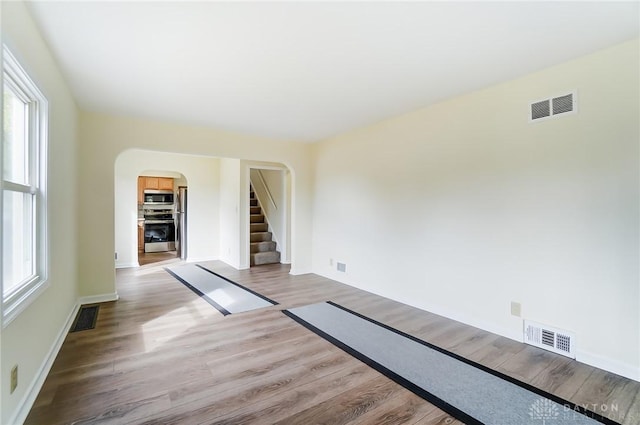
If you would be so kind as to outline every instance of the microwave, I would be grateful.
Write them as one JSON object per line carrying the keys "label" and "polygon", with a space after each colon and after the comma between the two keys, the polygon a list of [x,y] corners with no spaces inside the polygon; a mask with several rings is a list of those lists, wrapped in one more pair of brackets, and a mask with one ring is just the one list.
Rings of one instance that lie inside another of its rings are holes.
{"label": "microwave", "polygon": [[161,205],[174,205],[174,192],[165,190],[145,190],[143,196],[144,194],[144,204]]}

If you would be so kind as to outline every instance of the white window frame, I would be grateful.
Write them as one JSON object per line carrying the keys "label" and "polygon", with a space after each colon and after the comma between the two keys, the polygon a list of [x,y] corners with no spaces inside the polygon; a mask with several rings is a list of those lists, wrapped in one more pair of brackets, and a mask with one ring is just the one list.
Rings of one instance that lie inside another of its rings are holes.
{"label": "white window frame", "polygon": [[[5,191],[32,194],[35,204],[35,210],[33,240],[35,262],[35,275],[29,280],[23,282],[5,295],[4,286],[1,287],[2,327],[4,328],[32,303],[49,285],[48,277],[49,273],[48,256],[49,257],[47,219],[48,212],[47,195],[47,169],[48,103],[46,98],[6,46],[3,46],[2,57],[2,84],[0,90],[4,96],[4,84],[10,85],[28,104],[28,123],[29,127],[28,136],[30,168],[29,173],[29,185],[23,185],[5,181],[2,169],[4,163],[2,159],[3,149],[0,149],[0,219],[4,213],[3,202]],[[0,239],[0,254],[6,249]],[[0,261],[0,273],[2,270],[2,261]]]}

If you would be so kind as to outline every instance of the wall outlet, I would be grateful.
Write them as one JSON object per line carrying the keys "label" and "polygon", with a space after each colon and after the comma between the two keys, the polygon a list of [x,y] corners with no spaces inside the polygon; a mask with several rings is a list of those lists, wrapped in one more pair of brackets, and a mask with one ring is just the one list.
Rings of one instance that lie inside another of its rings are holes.
{"label": "wall outlet", "polygon": [[18,383],[18,365],[14,365],[12,369],[11,368],[10,379],[10,395],[14,392],[17,387]]}
{"label": "wall outlet", "polygon": [[118,254],[119,253],[115,252],[115,260],[118,260]]}
{"label": "wall outlet", "polygon": [[517,317],[521,317],[521,303],[513,301],[511,303],[511,315]]}
{"label": "wall outlet", "polygon": [[337,262],[337,271],[342,272],[346,272],[346,265],[345,263]]}
{"label": "wall outlet", "polygon": [[333,266],[334,262],[333,258],[330,258],[329,261],[329,266]]}

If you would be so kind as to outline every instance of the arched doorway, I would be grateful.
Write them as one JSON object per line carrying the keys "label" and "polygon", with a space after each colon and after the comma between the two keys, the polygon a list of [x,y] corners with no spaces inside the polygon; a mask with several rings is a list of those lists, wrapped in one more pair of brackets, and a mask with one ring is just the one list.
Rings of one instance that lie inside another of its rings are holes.
{"label": "arched doorway", "polygon": [[114,213],[116,268],[138,267],[138,218],[141,212],[138,206],[138,176],[166,176],[174,178],[174,187],[183,185],[188,186],[189,204],[187,238],[187,262],[220,260],[238,269],[249,268],[250,257],[249,194],[250,169],[280,170],[286,178],[286,200],[279,205],[283,212],[286,231],[280,239],[283,263],[292,263],[293,251],[291,228],[294,216],[291,207],[293,199],[291,193],[295,182],[290,169],[283,164],[204,156],[132,149],[121,153],[115,163],[115,185]]}
{"label": "arched doorway", "polygon": [[138,262],[139,266],[165,261],[179,259],[186,259],[186,209],[187,181],[183,174],[165,170],[145,170],[137,177],[137,240]]}

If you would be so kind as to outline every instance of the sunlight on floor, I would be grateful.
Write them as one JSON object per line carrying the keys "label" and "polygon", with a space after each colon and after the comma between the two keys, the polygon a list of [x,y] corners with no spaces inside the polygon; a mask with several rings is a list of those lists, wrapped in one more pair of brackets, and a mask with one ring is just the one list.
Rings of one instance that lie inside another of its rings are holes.
{"label": "sunlight on floor", "polygon": [[199,308],[200,300],[193,300],[192,302],[164,314],[145,323],[141,327],[141,332],[143,340],[145,352],[149,352],[185,334],[188,330],[196,325],[204,319],[216,315],[218,311],[212,310],[210,314],[204,314]]}
{"label": "sunlight on floor", "polygon": [[237,302],[237,300],[227,293],[223,288],[221,288],[208,292],[206,295],[216,302],[216,303],[225,308],[231,306]]}

